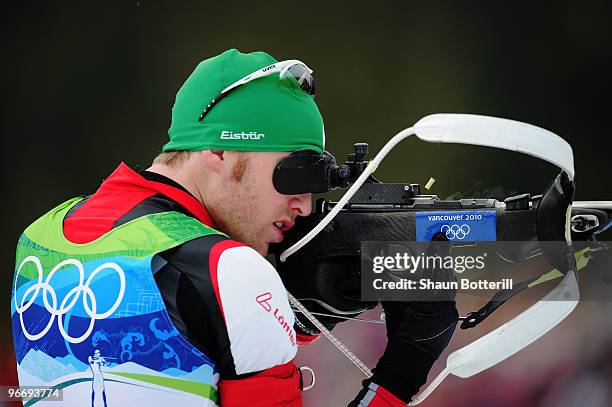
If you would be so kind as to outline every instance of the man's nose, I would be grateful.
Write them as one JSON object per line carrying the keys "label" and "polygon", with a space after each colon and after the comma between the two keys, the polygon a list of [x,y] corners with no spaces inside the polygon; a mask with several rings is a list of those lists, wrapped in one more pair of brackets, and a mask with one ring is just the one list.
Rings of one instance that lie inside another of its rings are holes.
{"label": "man's nose", "polygon": [[306,193],[308,194],[295,195],[292,199],[290,204],[292,209],[296,210],[298,216],[307,216],[311,214],[312,210],[312,193]]}

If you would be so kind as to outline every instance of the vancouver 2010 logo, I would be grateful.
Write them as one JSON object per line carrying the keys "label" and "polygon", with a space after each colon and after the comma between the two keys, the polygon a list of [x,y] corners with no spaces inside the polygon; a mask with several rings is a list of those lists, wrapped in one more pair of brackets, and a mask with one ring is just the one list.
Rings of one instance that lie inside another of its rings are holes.
{"label": "vancouver 2010 logo", "polygon": [[[27,339],[34,341],[40,339],[48,333],[57,317],[58,328],[61,335],[70,343],[81,343],[89,337],[94,328],[95,321],[107,318],[117,309],[123,298],[125,291],[125,274],[123,270],[118,264],[111,262],[104,263],[93,270],[85,282],[85,272],[83,264],[75,259],[66,259],[55,266],[43,281],[43,268],[39,259],[35,256],[28,256],[21,263],[15,275],[14,288],[14,303],[16,311],[19,315],[22,330]],[[117,273],[120,282],[119,289],[115,302],[109,309],[102,313],[98,313],[96,297],[90,285],[97,274],[106,269],[110,269]],[[23,313],[29,309],[37,298],[40,292],[42,296],[42,301],[46,310],[50,313],[50,318],[45,328],[35,334],[28,332],[24,324]],[[72,310],[77,301],[82,298],[83,307],[90,319],[88,329],[80,336],[74,337],[69,334],[64,326],[63,317]],[[77,285],[68,291],[58,306],[59,299],[51,281],[57,271],[68,266],[75,266],[79,273],[79,280]],[[32,263],[36,267],[38,274],[37,282],[26,289],[20,301],[17,298],[16,282],[22,269],[27,263]]]}
{"label": "vancouver 2010 logo", "polygon": [[470,229],[469,225],[465,224],[460,226],[455,224],[449,226],[446,224],[441,227],[441,232],[444,233],[449,240],[463,240],[470,233]]}

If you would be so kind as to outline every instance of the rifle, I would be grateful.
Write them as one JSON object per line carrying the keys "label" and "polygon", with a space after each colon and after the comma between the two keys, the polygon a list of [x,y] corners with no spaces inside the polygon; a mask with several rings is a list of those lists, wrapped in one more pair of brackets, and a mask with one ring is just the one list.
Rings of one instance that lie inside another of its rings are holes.
{"label": "rifle", "polygon": [[[586,265],[594,253],[608,247],[605,243],[597,241],[597,236],[612,226],[612,201],[584,201],[572,202],[575,189],[573,155],[570,145],[555,134],[528,124],[505,119],[474,115],[438,114],[425,117],[390,140],[373,160],[366,161],[368,144],[356,143],[343,166],[330,162],[326,169],[330,187],[349,188],[340,201],[317,200],[313,214],[297,220],[294,228],[287,233],[283,242],[272,249],[276,257],[277,268],[290,293],[294,308],[301,312],[368,376],[372,373],[323,326],[314,318],[313,313],[340,319],[355,319],[363,312],[377,305],[377,301],[363,301],[354,295],[359,289],[361,245],[362,241],[432,241],[441,235],[453,245],[467,241],[520,241],[525,243],[522,251],[499,254],[516,263],[542,254],[555,269],[545,275],[531,278],[516,285],[511,290],[500,290],[483,307],[460,318],[462,329],[474,328],[506,302],[524,290],[554,278],[563,277],[562,282],[538,303],[497,329],[449,356],[446,369],[412,404],[418,404],[450,373],[463,377],[468,377],[498,363],[528,345],[551,329],[572,312],[578,302],[579,292],[575,273]],[[537,157],[556,165],[561,171],[545,191],[538,195],[522,194],[508,197],[502,201],[491,198],[443,200],[435,195],[422,194],[421,185],[411,183],[384,183],[375,178],[373,173],[387,153],[402,140],[413,135],[427,142],[473,144],[520,152]],[[468,235],[461,239],[449,232],[457,222],[448,221],[450,215],[469,215],[474,221]],[[422,220],[429,216],[444,222]],[[551,241],[564,243],[555,245],[544,244]],[[299,249],[299,255],[292,256]]]}

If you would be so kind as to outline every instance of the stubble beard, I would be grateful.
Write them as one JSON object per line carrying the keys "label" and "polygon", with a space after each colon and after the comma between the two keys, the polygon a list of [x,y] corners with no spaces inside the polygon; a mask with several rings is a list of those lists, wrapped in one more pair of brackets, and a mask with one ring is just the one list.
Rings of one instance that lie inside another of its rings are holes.
{"label": "stubble beard", "polygon": [[212,214],[215,219],[218,230],[226,234],[232,239],[246,244],[265,256],[268,250],[268,243],[257,237],[265,236],[265,230],[257,230],[258,226],[253,223],[253,217],[257,217],[257,191],[251,190],[247,168],[247,159],[243,158],[236,163],[233,171],[232,178],[228,184],[222,188],[223,192],[216,206],[216,210]]}
{"label": "stubble beard", "polygon": [[267,253],[268,245],[257,237],[262,236],[262,232],[258,232],[253,225],[251,217],[254,215],[253,211],[256,210],[243,202],[242,200],[234,195],[232,198],[234,201],[231,208],[225,208],[220,211],[218,218],[220,220],[218,223],[219,229],[233,239],[241,242],[251,247],[264,255]]}

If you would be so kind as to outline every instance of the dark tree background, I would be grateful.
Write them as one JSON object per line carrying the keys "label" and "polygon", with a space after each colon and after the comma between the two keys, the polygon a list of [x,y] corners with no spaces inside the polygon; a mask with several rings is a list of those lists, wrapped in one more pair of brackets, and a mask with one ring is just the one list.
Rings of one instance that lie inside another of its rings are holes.
{"label": "dark tree background", "polygon": [[[371,154],[375,154],[389,138],[427,114],[439,112],[477,113],[520,120],[549,129],[566,139],[574,147],[578,200],[612,199],[609,158],[611,151],[609,123],[612,62],[612,2],[418,2],[414,1],[340,2],[183,2],[142,0],[117,2],[14,2],[1,13],[4,107],[1,112],[5,224],[2,235],[2,272],[0,291],[4,293],[0,316],[1,366],[0,385],[15,382],[8,308],[13,271],[15,243],[22,229],[50,208],[73,196],[91,193],[120,161],[147,166],[166,140],[174,94],[199,61],[233,47],[244,51],[265,50],[279,60],[297,57],[316,70],[317,102],[324,117],[329,150],[342,161],[354,142],[369,141]],[[517,154],[477,147],[428,145],[415,139],[399,144],[376,173],[382,180],[425,183],[431,175],[438,180],[432,191],[444,197],[457,193],[493,191],[501,198],[509,191],[540,193],[556,173],[552,166]]]}

